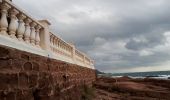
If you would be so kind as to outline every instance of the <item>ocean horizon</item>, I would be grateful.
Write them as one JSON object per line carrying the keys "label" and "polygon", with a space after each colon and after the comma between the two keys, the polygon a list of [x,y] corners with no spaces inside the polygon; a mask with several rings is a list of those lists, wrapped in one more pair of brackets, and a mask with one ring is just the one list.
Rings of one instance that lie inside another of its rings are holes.
{"label": "ocean horizon", "polygon": [[119,77],[126,76],[134,78],[144,78],[149,77],[153,78],[166,79],[170,78],[170,71],[151,71],[147,72],[136,72],[122,73],[112,73],[106,74],[106,76],[115,77]]}

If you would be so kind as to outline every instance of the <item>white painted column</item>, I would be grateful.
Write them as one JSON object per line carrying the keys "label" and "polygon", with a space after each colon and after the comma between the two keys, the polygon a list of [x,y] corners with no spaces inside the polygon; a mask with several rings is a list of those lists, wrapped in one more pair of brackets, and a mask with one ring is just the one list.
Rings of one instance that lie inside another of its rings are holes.
{"label": "white painted column", "polygon": [[40,46],[45,50],[50,51],[50,34],[49,27],[51,24],[46,20],[40,20],[39,22],[44,26],[40,31],[40,37],[41,41],[40,42]]}
{"label": "white painted column", "polygon": [[8,12],[7,12],[10,7],[8,4],[4,3],[3,2],[0,6],[1,10],[1,14],[0,23],[0,33],[1,35],[5,35],[8,36],[7,31],[8,26],[7,15]]}
{"label": "white painted column", "polygon": [[16,16],[19,12],[15,9],[11,9],[9,13],[10,14],[10,18],[11,20],[9,26],[9,34],[11,38],[16,38],[15,34],[16,36],[17,24],[17,17]]}
{"label": "white painted column", "polygon": [[40,32],[39,34],[41,27],[42,26],[37,25],[35,28],[36,30],[35,43],[36,46],[39,47],[40,47]]}
{"label": "white painted column", "polygon": [[53,48],[53,52],[55,52],[55,36],[53,34],[52,40]]}
{"label": "white painted column", "polygon": [[24,20],[25,24],[25,29],[24,36],[24,40],[26,43],[30,43],[30,34],[31,36],[30,23],[32,22],[31,19],[27,18]]}
{"label": "white painted column", "polygon": [[19,14],[18,17],[18,23],[17,36],[18,40],[23,41],[23,36],[25,31],[25,27],[24,22],[23,20],[27,17],[25,15],[21,14]]}
{"label": "white painted column", "polygon": [[31,24],[31,30],[30,43],[33,45],[35,45],[35,36],[36,32],[35,34],[35,28],[36,24],[37,23],[33,22]]}
{"label": "white painted column", "polygon": [[70,44],[72,48],[72,56],[73,62],[76,62],[75,55],[75,51],[76,51],[75,47],[73,43],[70,43]]}
{"label": "white painted column", "polygon": [[57,37],[56,42],[56,46],[58,50],[59,45],[58,44],[59,39]]}

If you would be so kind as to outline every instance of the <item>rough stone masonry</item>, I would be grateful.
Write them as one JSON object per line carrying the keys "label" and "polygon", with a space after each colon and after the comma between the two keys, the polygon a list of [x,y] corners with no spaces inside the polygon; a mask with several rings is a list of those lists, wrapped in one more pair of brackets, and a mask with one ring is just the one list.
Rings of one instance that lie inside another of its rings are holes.
{"label": "rough stone masonry", "polygon": [[80,88],[83,85],[92,85],[92,82],[94,82],[96,77],[95,72],[94,70],[83,67],[76,65],[52,59],[34,54],[33,54],[15,49],[3,46],[0,46],[0,100],[79,100],[81,99],[80,94],[81,93]]}

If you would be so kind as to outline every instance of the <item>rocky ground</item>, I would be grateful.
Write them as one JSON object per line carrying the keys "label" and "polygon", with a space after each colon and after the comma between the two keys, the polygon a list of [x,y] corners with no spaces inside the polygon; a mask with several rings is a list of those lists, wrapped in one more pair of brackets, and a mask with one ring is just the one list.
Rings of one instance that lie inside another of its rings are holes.
{"label": "rocky ground", "polygon": [[94,84],[95,90],[95,94],[94,92],[95,99],[92,100],[170,100],[170,80],[150,79],[151,78],[139,79],[132,79],[128,77],[115,78],[111,78],[101,77],[102,78],[98,78],[96,82]]}

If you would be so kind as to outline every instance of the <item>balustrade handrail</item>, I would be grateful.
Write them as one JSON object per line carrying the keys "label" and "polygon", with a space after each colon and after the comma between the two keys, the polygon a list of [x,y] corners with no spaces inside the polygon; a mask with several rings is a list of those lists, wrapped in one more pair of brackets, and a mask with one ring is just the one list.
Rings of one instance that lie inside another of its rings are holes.
{"label": "balustrade handrail", "polygon": [[[20,49],[38,54],[50,57],[56,59],[63,60],[67,62],[72,63],[86,67],[93,68],[94,68],[94,64],[92,60],[85,54],[77,49],[76,49],[74,45],[69,43],[65,41],[61,38],[49,31],[49,27],[50,23],[46,20],[37,21],[37,20],[33,18],[28,14],[26,13],[10,1],[8,0],[0,0],[0,8],[1,12],[0,20],[0,44],[4,44],[3,43],[9,46],[9,45],[13,47],[17,46],[18,45],[12,46],[14,45],[10,43],[12,42],[6,44],[2,39],[5,38],[7,38],[13,42],[16,42],[23,46],[27,46],[28,49],[23,49],[23,47],[18,47],[18,49]],[[29,48],[30,46],[30,50]]]}
{"label": "balustrade handrail", "polygon": [[63,42],[71,47],[73,47],[71,45],[61,38],[57,36],[51,32],[49,32],[51,33],[49,34],[54,36]]}
{"label": "balustrade handrail", "polygon": [[[77,55],[79,57],[82,58],[81,60],[88,61],[89,63],[92,63],[90,62],[90,58],[87,57],[88,56],[83,53],[77,49],[75,49],[75,52],[78,52],[78,55]],[[64,42],[66,44],[72,48],[72,45],[69,44],[69,43],[68,43],[61,38],[60,38],[51,32],[50,32],[50,36],[53,36],[59,39],[60,41]],[[51,37],[50,37],[51,38]],[[79,56],[80,55],[80,56]],[[81,56],[81,57],[80,57]]]}
{"label": "balustrade handrail", "polygon": [[23,10],[13,3],[11,1],[7,0],[1,0],[1,1],[6,3],[13,7],[13,8],[17,10],[26,16],[28,17],[26,18],[29,18],[33,21],[37,23],[35,24],[39,24],[42,28],[43,27],[45,26],[43,25],[35,19],[33,18]]}

